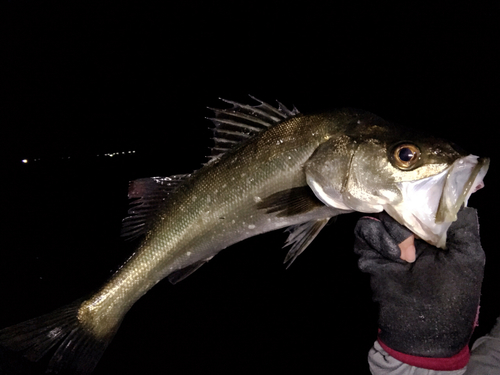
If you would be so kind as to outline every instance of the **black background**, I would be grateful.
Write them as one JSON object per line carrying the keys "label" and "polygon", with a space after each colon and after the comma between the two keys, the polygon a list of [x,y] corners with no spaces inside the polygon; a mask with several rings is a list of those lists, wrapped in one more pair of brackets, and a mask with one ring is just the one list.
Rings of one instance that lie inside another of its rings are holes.
{"label": "black background", "polygon": [[[469,204],[479,209],[483,245],[487,258],[480,322],[473,339],[488,332],[500,312],[497,293],[500,258],[495,240],[499,184],[497,164],[499,86],[498,59],[500,6],[493,1],[463,4],[444,2],[431,6],[396,2],[383,7],[352,2],[348,5],[274,4],[241,3],[237,5],[155,2],[107,4],[96,2],[11,1],[0,4],[0,143],[2,235],[0,270],[0,326],[6,326],[52,310],[94,290],[128,257],[136,245],[119,239],[120,221],[126,215],[128,181],[141,177],[187,173],[199,167],[211,146],[207,107],[225,106],[218,97],[250,103],[247,93],[272,103],[276,99],[305,113],[347,106],[370,110],[381,117],[451,139],[474,154],[493,158],[484,189],[473,196]],[[348,215],[329,225],[288,271],[283,268],[285,234],[277,232],[255,237],[224,251],[189,278],[174,286],[162,281],[133,307],[94,374],[216,373],[220,374],[335,373],[348,362],[352,373],[367,373],[366,355],[376,336],[376,307],[371,302],[368,278],[358,270],[352,248],[356,215]],[[120,152],[111,158],[102,154]]]}

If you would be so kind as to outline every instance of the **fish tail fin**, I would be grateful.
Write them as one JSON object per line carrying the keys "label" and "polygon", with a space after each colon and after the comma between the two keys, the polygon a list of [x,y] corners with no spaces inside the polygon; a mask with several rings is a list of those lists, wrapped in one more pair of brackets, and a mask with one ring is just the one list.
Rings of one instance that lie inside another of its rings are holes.
{"label": "fish tail fin", "polygon": [[119,322],[111,334],[102,337],[98,337],[82,324],[78,317],[79,310],[83,300],[78,300],[70,304],[47,314],[0,330],[0,346],[9,350],[22,353],[24,357],[31,361],[38,361],[52,350],[54,353],[49,363],[47,373],[89,375],[95,367],[119,326]]}

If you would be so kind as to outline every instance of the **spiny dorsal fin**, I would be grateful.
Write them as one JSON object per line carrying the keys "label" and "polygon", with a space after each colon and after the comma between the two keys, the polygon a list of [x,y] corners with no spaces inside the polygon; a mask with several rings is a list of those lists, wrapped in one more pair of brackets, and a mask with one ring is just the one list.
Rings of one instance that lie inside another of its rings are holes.
{"label": "spiny dorsal fin", "polygon": [[184,175],[176,175],[168,177],[155,177],[138,179],[130,182],[128,196],[132,200],[130,209],[128,211],[129,216],[123,219],[121,236],[129,240],[135,239],[148,231],[153,220],[151,220],[162,206],[162,203],[166,200],[168,195],[187,179],[191,175],[188,174]]}
{"label": "spiny dorsal fin", "polygon": [[233,106],[227,109],[220,109],[208,108],[214,111],[215,117],[209,118],[216,126],[212,129],[214,133],[213,139],[215,144],[209,157],[210,161],[216,159],[226,152],[250,138],[256,134],[288,118],[300,113],[295,107],[291,110],[279,102],[277,108],[270,105],[250,95],[251,98],[260,103],[254,106],[223,99],[221,100]]}

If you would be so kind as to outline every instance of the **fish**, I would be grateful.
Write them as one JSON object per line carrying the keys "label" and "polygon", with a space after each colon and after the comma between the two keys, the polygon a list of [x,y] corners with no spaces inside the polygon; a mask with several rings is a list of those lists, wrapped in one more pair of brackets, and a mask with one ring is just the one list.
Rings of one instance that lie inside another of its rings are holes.
{"label": "fish", "polygon": [[165,278],[175,284],[186,278],[214,257],[218,252],[248,238],[284,227],[289,233],[284,246],[290,247],[284,262],[288,268],[309,245],[332,218],[353,212],[374,213],[385,211],[400,223],[424,240],[440,248],[446,248],[446,232],[462,206],[466,206],[471,195],[484,186],[483,180],[489,167],[489,158],[470,155],[452,143],[385,120],[367,111],[348,108],[321,113],[303,114],[294,107],[289,109],[279,101],[276,107],[252,97],[257,103],[252,105],[225,100],[229,108],[213,109],[213,147],[206,163],[193,173],[143,178],[130,182],[128,196],[132,200],[128,215],[123,221],[122,237],[138,241],[138,248],[123,265],[95,292],[45,315],[0,330],[0,347],[21,353],[30,361],[38,361],[50,351],[54,352],[48,364],[48,371],[57,374],[90,374],[113,338],[129,309],[158,282]]}

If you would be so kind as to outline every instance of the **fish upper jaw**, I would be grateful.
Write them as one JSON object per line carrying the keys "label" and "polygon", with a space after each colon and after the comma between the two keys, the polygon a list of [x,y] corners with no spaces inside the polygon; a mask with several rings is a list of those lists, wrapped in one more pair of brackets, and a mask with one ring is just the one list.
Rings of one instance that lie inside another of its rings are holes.
{"label": "fish upper jaw", "polygon": [[403,197],[402,201],[395,205],[387,204],[384,208],[391,216],[425,241],[440,248],[446,248],[446,233],[452,222],[457,219],[457,213],[462,205],[466,205],[471,194],[484,186],[483,181],[489,166],[489,159],[471,155],[457,159],[449,168],[433,176],[415,181],[399,182],[398,186]]}

